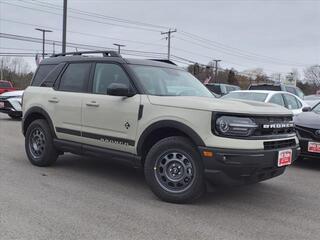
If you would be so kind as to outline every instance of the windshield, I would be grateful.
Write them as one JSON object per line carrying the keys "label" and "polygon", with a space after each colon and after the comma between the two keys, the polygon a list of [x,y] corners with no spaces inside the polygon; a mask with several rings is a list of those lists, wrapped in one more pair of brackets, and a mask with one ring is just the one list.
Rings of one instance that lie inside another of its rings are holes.
{"label": "windshield", "polygon": [[250,100],[255,101],[264,102],[267,97],[267,94],[265,93],[247,92],[232,92],[222,97],[224,99],[237,99]]}
{"label": "windshield", "polygon": [[0,88],[11,88],[11,86],[9,82],[0,82]]}
{"label": "windshield", "polygon": [[167,96],[191,96],[210,97],[214,97],[208,89],[197,79],[191,74],[185,71],[181,70],[160,67],[139,65],[131,65],[132,69],[138,78],[138,80],[144,89],[146,93],[150,95]]}

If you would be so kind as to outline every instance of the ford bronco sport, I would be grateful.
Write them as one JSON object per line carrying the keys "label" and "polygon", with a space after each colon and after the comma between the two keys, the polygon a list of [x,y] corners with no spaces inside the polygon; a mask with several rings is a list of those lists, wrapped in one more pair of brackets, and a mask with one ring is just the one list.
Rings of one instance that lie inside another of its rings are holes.
{"label": "ford bronco sport", "polygon": [[[25,137],[25,145],[27,156],[32,164],[43,167],[53,164],[62,153],[67,152],[83,155],[100,156],[117,161],[125,161],[137,167],[143,167],[146,180],[152,191],[162,200],[179,203],[191,201],[201,196],[205,189],[207,183],[234,185],[259,182],[282,174],[287,166],[296,159],[300,149],[293,126],[291,112],[275,105],[246,101],[221,100],[214,98],[208,89],[189,73],[173,64],[152,60],[126,59],[114,52],[105,52],[79,52],[54,55],[42,61],[35,74],[30,87],[25,91],[23,99],[23,119],[22,130]],[[91,54],[102,53],[102,57]]]}

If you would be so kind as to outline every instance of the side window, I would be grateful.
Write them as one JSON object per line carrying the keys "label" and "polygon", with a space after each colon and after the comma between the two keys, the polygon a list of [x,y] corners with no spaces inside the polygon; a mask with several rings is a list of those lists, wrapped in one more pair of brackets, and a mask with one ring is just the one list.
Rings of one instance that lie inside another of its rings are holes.
{"label": "side window", "polygon": [[284,98],[286,99],[287,104],[287,108],[291,110],[297,109],[301,108],[299,106],[298,100],[293,96],[288,94],[284,94]]}
{"label": "side window", "polygon": [[56,83],[55,82],[63,68],[65,64],[66,63],[61,63],[55,67],[45,78],[43,82],[42,82],[40,86],[43,87],[54,87],[52,86]]}
{"label": "side window", "polygon": [[40,65],[38,68],[31,84],[31,86],[40,86],[43,81],[48,75],[57,65],[53,64],[49,65]]}
{"label": "side window", "polygon": [[279,105],[285,107],[285,104],[283,98],[281,94],[276,94],[268,101],[271,103]]}
{"label": "side window", "polygon": [[128,77],[124,71],[120,66],[116,64],[102,63],[97,63],[95,69],[95,71],[93,83],[93,90],[92,92],[96,94],[107,94],[107,90],[112,83],[120,83],[125,85],[129,87],[131,86],[130,81]]}
{"label": "side window", "polygon": [[60,81],[59,90],[63,91],[76,92],[85,92],[86,90],[87,83],[89,79],[89,77],[91,65],[90,63],[71,63],[63,74]]}

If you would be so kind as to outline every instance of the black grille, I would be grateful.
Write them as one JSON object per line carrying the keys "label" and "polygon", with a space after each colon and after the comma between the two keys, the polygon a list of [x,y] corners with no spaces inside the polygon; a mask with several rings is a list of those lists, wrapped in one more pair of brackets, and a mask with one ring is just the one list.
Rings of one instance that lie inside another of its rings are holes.
{"label": "black grille", "polygon": [[296,146],[296,142],[295,139],[291,139],[289,140],[273,141],[268,142],[264,142],[264,149],[266,150],[277,149],[289,147],[293,147]]}
{"label": "black grille", "polygon": [[297,131],[299,136],[303,138],[308,138],[320,140],[320,136],[315,134],[315,131],[316,133],[317,129],[308,128],[299,126],[296,126],[296,131]]}
{"label": "black grille", "polygon": [[292,126],[288,127],[276,128],[263,128],[263,125],[268,124],[287,124],[292,123],[292,117],[288,116],[284,116],[286,117],[255,117],[254,119],[258,126],[259,126],[252,135],[256,136],[275,135],[286,134],[290,134],[295,132],[294,127]]}

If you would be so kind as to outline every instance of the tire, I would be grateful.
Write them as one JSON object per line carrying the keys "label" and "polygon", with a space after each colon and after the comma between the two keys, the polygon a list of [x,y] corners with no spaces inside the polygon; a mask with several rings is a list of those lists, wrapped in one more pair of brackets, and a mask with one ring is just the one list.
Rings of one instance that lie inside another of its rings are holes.
{"label": "tire", "polygon": [[170,137],[163,139],[158,142],[151,148],[146,157],[144,167],[144,172],[147,183],[150,187],[153,193],[163,201],[174,203],[185,203],[192,202],[199,198],[205,191],[204,169],[201,157],[194,145],[186,138],[176,136],[178,137]]}
{"label": "tire", "polygon": [[39,119],[32,122],[29,126],[26,132],[25,141],[25,149],[29,160],[34,166],[44,167],[52,165],[56,161],[58,157],[58,153],[53,144],[53,138],[49,127],[47,122],[43,119]]}

